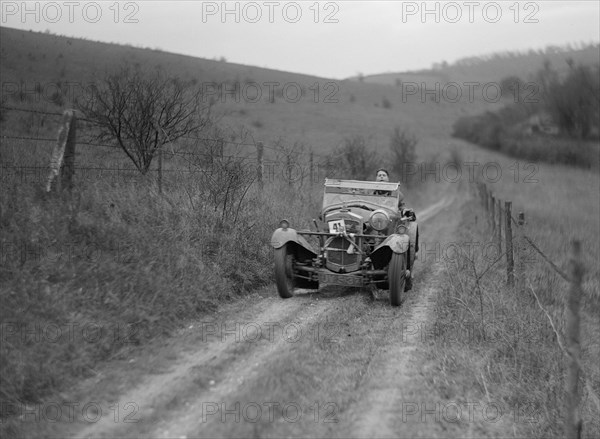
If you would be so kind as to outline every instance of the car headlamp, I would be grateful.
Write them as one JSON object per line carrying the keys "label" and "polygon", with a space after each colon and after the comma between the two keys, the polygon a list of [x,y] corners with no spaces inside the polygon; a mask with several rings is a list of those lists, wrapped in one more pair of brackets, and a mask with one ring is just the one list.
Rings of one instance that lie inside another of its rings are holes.
{"label": "car headlamp", "polygon": [[369,222],[373,228],[378,231],[385,230],[388,226],[390,222],[389,215],[388,217],[387,213],[381,210],[377,210],[370,216]]}

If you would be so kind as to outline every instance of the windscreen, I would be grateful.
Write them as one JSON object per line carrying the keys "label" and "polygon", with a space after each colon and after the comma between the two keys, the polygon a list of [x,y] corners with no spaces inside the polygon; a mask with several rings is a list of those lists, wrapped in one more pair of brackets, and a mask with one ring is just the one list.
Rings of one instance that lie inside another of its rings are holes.
{"label": "windscreen", "polygon": [[343,203],[351,203],[363,201],[370,203],[369,206],[374,204],[377,206],[384,207],[393,210],[397,209],[399,200],[402,199],[402,194],[400,190],[390,191],[384,191],[390,194],[384,194],[380,192],[376,195],[374,190],[339,187],[326,187],[323,202],[323,210],[330,206]]}

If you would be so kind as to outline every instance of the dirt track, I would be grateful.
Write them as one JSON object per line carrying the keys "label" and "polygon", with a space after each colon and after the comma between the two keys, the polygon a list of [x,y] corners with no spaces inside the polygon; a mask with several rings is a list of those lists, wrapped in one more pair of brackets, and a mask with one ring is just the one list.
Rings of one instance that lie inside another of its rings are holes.
{"label": "dirt track", "polygon": [[[164,373],[147,374],[135,385],[114,397],[123,408],[127,402],[134,402],[137,409],[124,412],[116,423],[112,412],[106,413],[98,422],[72,424],[55,434],[76,437],[287,437],[386,437],[449,436],[449,431],[434,423],[419,423],[419,417],[406,417],[405,409],[419,403],[423,396],[419,351],[422,346],[413,329],[426,322],[430,311],[429,302],[439,288],[443,264],[421,256],[416,265],[414,287],[400,308],[390,307],[388,293],[326,287],[321,293],[306,293],[287,300],[279,299],[273,285],[254,298],[225,307],[218,315],[218,320],[197,322],[181,334],[177,357],[167,360]],[[460,197],[453,194],[419,213],[421,243],[448,242],[457,224]],[[124,422],[124,415],[133,411],[132,422]],[[162,355],[159,350],[148,355]]]}

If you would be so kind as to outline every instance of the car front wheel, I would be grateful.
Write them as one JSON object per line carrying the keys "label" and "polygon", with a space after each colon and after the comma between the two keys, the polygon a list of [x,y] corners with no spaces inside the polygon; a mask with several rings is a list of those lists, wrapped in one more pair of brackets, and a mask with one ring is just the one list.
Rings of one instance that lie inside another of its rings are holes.
{"label": "car front wheel", "polygon": [[293,297],[294,293],[294,284],[293,271],[294,255],[289,250],[288,245],[285,245],[275,250],[274,254],[275,264],[275,276],[277,288],[280,297],[285,298]]}
{"label": "car front wheel", "polygon": [[402,295],[405,288],[407,263],[406,258],[407,254],[405,253],[401,254],[393,253],[388,269],[388,277],[390,296],[390,301],[392,306],[400,306],[402,301]]}

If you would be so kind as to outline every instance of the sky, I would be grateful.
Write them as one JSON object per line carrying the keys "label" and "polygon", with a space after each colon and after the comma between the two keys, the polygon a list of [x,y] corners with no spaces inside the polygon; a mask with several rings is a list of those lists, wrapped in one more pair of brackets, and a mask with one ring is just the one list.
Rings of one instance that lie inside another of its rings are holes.
{"label": "sky", "polygon": [[364,75],[429,68],[435,63],[508,50],[514,51],[543,48],[547,46],[600,41],[600,2],[595,0],[581,1],[458,1],[454,2],[424,1],[229,1],[78,1],[30,2],[0,0],[1,26],[52,33],[101,41],[151,48],[204,58],[223,58],[231,62],[342,80],[360,73]]}

